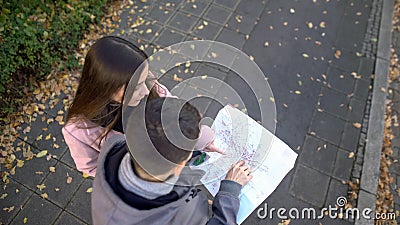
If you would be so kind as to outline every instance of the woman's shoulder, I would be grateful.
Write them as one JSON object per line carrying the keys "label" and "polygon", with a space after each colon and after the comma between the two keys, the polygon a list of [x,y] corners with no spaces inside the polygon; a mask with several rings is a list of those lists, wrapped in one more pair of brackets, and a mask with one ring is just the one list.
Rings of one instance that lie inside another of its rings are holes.
{"label": "woman's shoulder", "polygon": [[83,136],[89,136],[101,134],[104,130],[105,128],[100,126],[97,124],[89,120],[81,118],[71,118],[62,129],[64,135],[67,134],[78,137],[78,136],[82,137]]}

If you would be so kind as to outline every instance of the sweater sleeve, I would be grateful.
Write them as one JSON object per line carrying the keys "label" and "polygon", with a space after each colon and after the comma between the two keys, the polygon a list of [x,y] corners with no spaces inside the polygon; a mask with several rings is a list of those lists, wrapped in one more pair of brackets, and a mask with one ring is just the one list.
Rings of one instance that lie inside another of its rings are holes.
{"label": "sweater sleeve", "polygon": [[[71,156],[73,159],[78,170],[89,175],[94,177],[96,173],[97,166],[97,162],[100,151],[99,145],[101,146],[104,142],[99,143],[100,139],[96,139],[102,134],[102,127],[96,127],[85,129],[78,128],[77,124],[73,123],[70,123],[61,129],[66,143],[70,151]],[[109,136],[120,132],[112,131],[107,135]]]}
{"label": "sweater sleeve", "polygon": [[168,97],[179,98],[176,96],[172,95],[168,89],[163,85],[156,80],[154,83],[154,87],[156,91],[160,98],[161,97]]}
{"label": "sweater sleeve", "polygon": [[207,223],[209,225],[224,225],[237,224],[236,221],[237,216],[240,204],[239,197],[240,192],[242,187],[239,183],[229,180],[222,180],[221,183],[220,188],[214,199],[212,207],[212,211],[213,215]]}
{"label": "sweater sleeve", "polygon": [[195,146],[195,150],[202,150],[208,146],[212,143],[215,137],[214,132],[211,128],[205,125],[201,125],[199,138],[198,141]]}

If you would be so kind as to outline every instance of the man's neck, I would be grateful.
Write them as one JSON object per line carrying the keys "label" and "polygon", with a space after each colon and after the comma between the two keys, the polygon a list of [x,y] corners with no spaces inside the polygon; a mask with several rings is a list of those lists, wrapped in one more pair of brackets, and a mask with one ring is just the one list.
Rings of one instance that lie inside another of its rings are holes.
{"label": "man's neck", "polygon": [[170,175],[163,175],[157,176],[157,178],[149,174],[140,167],[135,163],[131,159],[131,164],[134,172],[138,177],[146,181],[155,182],[163,182],[169,178],[172,176]]}

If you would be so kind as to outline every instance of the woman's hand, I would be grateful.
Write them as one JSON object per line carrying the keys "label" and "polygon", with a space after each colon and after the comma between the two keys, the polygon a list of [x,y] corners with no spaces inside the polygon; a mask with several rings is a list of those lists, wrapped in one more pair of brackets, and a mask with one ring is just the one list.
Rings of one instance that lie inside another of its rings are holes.
{"label": "woman's hand", "polygon": [[236,182],[242,185],[243,186],[249,182],[253,177],[250,173],[251,173],[250,167],[244,164],[246,163],[242,160],[239,161],[239,162],[232,164],[232,165],[225,178],[227,180],[231,180]]}
{"label": "woman's hand", "polygon": [[211,141],[211,145],[210,143],[206,148],[205,147],[203,151],[208,152],[216,152],[221,154],[225,154],[225,152],[221,149],[217,147],[214,144],[214,140],[212,143]]}

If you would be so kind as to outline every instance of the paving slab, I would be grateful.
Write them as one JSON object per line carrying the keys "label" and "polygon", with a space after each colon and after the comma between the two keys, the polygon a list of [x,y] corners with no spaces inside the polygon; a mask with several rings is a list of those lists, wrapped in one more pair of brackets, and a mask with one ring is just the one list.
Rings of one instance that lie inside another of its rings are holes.
{"label": "paving slab", "polygon": [[[46,129],[48,125],[46,121],[42,121],[40,118],[42,117],[40,116],[37,118],[35,118],[30,121],[26,122],[28,123],[23,123],[15,129],[18,131],[20,139],[27,142],[28,143],[32,144],[41,133]],[[44,113],[41,115],[45,116],[48,115]]]}
{"label": "paving slab", "polygon": [[361,125],[364,116],[365,106],[366,105],[364,101],[360,101],[355,98],[353,98],[350,100],[348,113],[346,120],[347,119],[348,122],[353,123],[360,123]]}
{"label": "paving slab", "polygon": [[184,1],[180,6],[178,9],[181,11],[188,13],[192,15],[200,17],[207,9],[211,3],[212,2],[206,1]]}
{"label": "paving slab", "polygon": [[328,141],[333,144],[338,145],[340,141],[341,137],[341,135],[345,127],[345,121],[339,118],[325,112],[321,112],[317,111],[316,112],[313,118],[310,128],[310,132],[316,135],[316,136]]}
{"label": "paving slab", "polygon": [[178,43],[184,40],[186,36],[185,34],[178,31],[172,29],[164,28],[160,33],[160,34],[156,40],[155,39],[155,43],[163,47],[166,47],[173,44]]}
{"label": "paving slab", "polygon": [[80,220],[76,217],[71,214],[64,211],[60,216],[56,222],[55,221],[55,225],[80,225],[89,224],[84,222]]}
{"label": "paving slab", "polygon": [[66,208],[66,211],[72,214],[81,220],[89,224],[93,224],[91,216],[91,192],[88,192],[88,189],[92,187],[92,184],[93,180],[91,179],[86,179],[79,188]]}
{"label": "paving slab", "polygon": [[72,157],[71,156],[69,149],[67,148],[65,152],[62,156],[60,160],[63,163],[67,165],[72,168],[76,168],[76,166],[74,162]]}
{"label": "paving slab", "polygon": [[240,2],[240,0],[216,0],[214,1],[216,5],[219,5],[226,8],[231,9],[232,9],[232,10],[236,8],[236,7]]}
{"label": "paving slab", "polygon": [[223,29],[216,40],[223,43],[228,44],[236,48],[241,49],[245,43],[246,39],[246,36],[235,31],[225,28],[223,28]]}
{"label": "paving slab", "polygon": [[371,82],[369,81],[367,81],[359,79],[355,82],[354,96],[355,98],[363,100],[367,98],[370,88]]}
{"label": "paving slab", "polygon": [[343,93],[334,90],[329,88],[323,87],[321,93],[319,101],[320,105],[319,104],[320,109],[332,114],[333,114],[344,119],[346,118],[348,110],[349,104],[349,97]]}
{"label": "paving slab", "polygon": [[160,23],[162,23],[166,22],[172,17],[175,12],[176,8],[174,7],[169,7],[152,4],[146,11],[144,14],[145,17],[156,21]]}
{"label": "paving slab", "polygon": [[340,147],[354,152],[357,147],[359,142],[358,142],[360,134],[360,128],[356,127],[355,127],[354,123],[348,122],[346,122],[344,130],[341,137],[340,143]]}
{"label": "paving slab", "polygon": [[[298,198],[315,206],[320,208],[323,207],[328,190],[329,187],[330,177],[319,172],[311,168],[305,166],[301,164],[298,164],[290,191],[291,194]],[[309,179],[311,177],[314,179]]]}
{"label": "paving slab", "polygon": [[37,189],[37,185],[41,185],[42,184],[49,173],[49,167],[54,167],[57,163],[56,159],[51,158],[50,157],[48,161],[46,156],[44,156],[40,158],[34,158],[30,160],[25,160],[24,165],[23,167],[19,168],[16,169],[16,171],[15,175],[10,176],[11,178],[27,187],[32,190],[36,190]]}
{"label": "paving slab", "polygon": [[82,182],[83,178],[81,173],[67,166],[62,163],[58,163],[53,169],[54,172],[49,173],[49,174],[43,182],[46,186],[42,191],[38,190],[35,191],[39,194],[46,193],[48,196],[48,200],[59,206],[60,208],[64,208],[69,202],[76,191]]}
{"label": "paving slab", "polygon": [[[215,23],[204,20],[200,20],[197,25],[196,25],[192,34],[195,36],[205,40],[213,40],[218,36],[221,31],[223,27],[224,26],[216,23]],[[204,26],[204,21],[206,21],[207,26]]]}
{"label": "paving slab", "polygon": [[155,20],[153,21],[148,21],[144,24],[134,28],[131,31],[129,34],[138,38],[140,38],[140,40],[142,40],[150,42],[154,41],[157,37],[158,36],[159,36],[162,29],[162,25],[156,21]]}
{"label": "paving slab", "polygon": [[298,161],[310,167],[320,171],[328,175],[332,175],[332,172],[334,168],[335,164],[336,155],[338,151],[337,147],[325,141],[318,139],[313,136],[307,136],[301,150],[300,159],[299,157]]}
{"label": "paving slab", "polygon": [[242,15],[241,13],[235,12],[232,15],[226,25],[227,28],[246,35],[250,34],[253,29],[257,23],[259,19],[257,16],[253,15]]}
{"label": "paving slab", "polygon": [[32,196],[24,206],[18,214],[12,221],[10,224],[48,224],[53,224],[61,212],[63,210],[45,199],[35,194],[32,195]]}
{"label": "paving slab", "polygon": [[191,31],[194,26],[195,26],[199,19],[199,18],[187,13],[177,12],[169,22],[168,25],[175,29],[179,30],[183,32],[187,32]]}
{"label": "paving slab", "polygon": [[205,13],[203,17],[208,20],[215,23],[223,25],[225,25],[232,13],[232,11],[223,7],[213,4],[211,4]]}
{"label": "paving slab", "polygon": [[33,193],[27,189],[27,188],[20,184],[12,180],[11,181],[11,182],[5,186],[4,190],[0,192],[2,197],[0,200],[0,208],[2,209],[0,212],[0,223],[4,224],[8,224],[23,207],[27,201],[32,195]]}
{"label": "paving slab", "polygon": [[61,93],[60,95],[53,98],[51,98],[47,99],[45,103],[44,103],[46,107],[44,111],[45,111],[46,114],[53,116],[57,116],[60,111],[65,111],[65,107],[66,108],[63,102],[67,97],[64,93]]}
{"label": "paving slab", "polygon": [[[332,176],[345,182],[349,180],[350,179],[351,171],[353,166],[354,160],[354,158],[350,157],[348,156],[350,156],[349,152],[346,151],[341,149],[338,149],[334,166],[333,174],[334,175]],[[344,192],[342,192],[343,196]]]}
{"label": "paving slab", "polygon": [[330,66],[327,71],[326,76],[327,74],[327,82],[331,88],[335,89],[348,95],[353,93],[353,91],[355,80],[353,76],[352,77],[351,72],[347,72],[338,68],[331,66]]}
{"label": "paving slab", "polygon": [[55,119],[57,117],[51,117],[46,119],[48,125],[36,139],[33,143],[33,145],[37,148],[41,150],[48,150],[48,153],[55,157],[60,158],[65,152],[67,148],[67,146],[64,139],[61,131],[62,127]]}

